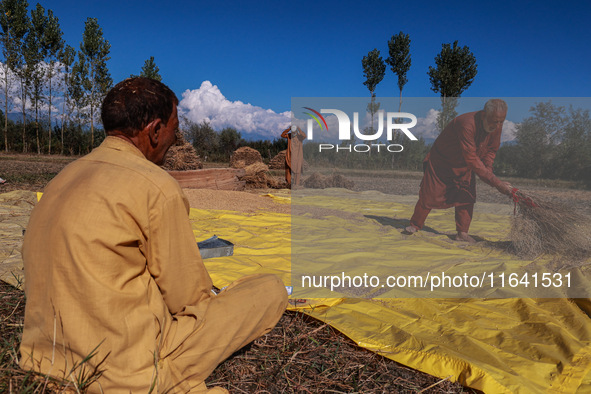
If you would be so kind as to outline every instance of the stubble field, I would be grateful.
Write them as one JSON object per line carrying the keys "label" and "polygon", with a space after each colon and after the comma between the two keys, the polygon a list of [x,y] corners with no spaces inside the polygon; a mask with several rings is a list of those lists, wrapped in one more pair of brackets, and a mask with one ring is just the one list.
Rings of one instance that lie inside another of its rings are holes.
{"label": "stubble field", "polygon": [[[208,385],[218,385],[237,393],[266,392],[356,392],[373,393],[406,392],[450,393],[475,392],[460,385],[413,370],[361,348],[336,330],[301,313],[286,312],[274,330],[237,353],[218,367],[207,381]],[[60,392],[71,387],[71,382],[55,382],[20,371],[17,366],[18,346],[23,325],[25,300],[23,291],[0,281],[0,337],[0,392]],[[42,191],[44,187],[73,158],[0,154],[0,177],[8,181],[0,186],[0,193],[16,190]],[[243,192],[230,192],[206,190],[191,190],[185,191],[193,207],[205,209],[226,209],[247,212],[263,209],[281,213],[289,213],[289,205],[276,204],[268,199],[260,199],[255,196],[269,191],[260,189]],[[422,173],[397,171],[344,171],[343,175],[355,184],[354,191],[374,190],[393,195],[417,195]],[[557,201],[587,213],[591,212],[591,192],[572,188],[572,183],[508,179],[513,185]],[[508,199],[481,182],[478,187],[478,201],[511,204]],[[283,190],[273,192],[280,195],[290,193]]]}

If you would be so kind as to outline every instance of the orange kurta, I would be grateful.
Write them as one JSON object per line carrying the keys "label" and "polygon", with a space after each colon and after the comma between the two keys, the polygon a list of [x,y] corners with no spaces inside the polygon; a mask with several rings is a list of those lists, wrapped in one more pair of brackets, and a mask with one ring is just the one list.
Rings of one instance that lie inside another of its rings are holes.
{"label": "orange kurta", "polygon": [[[26,299],[25,324],[21,347],[21,366],[69,380],[72,368],[96,348],[96,354],[88,363],[87,369],[105,359],[100,368],[105,370],[99,381],[90,388],[90,392],[147,392],[153,382],[159,392],[173,388],[173,393],[205,388],[202,382],[217,364],[239,347],[271,328],[277,321],[285,304],[285,289],[278,280],[267,277],[257,277],[251,287],[247,278],[216,297],[211,293],[212,282],[201,259],[188,218],[189,205],[177,182],[159,167],[147,160],[135,146],[117,137],[108,138],[90,154],[69,165],[49,183],[42,198],[32,212],[23,246]],[[235,330],[220,331],[218,317],[233,319]],[[254,324],[248,321],[258,313],[262,316]],[[271,289],[271,293],[263,293],[261,286]],[[271,304],[263,299],[275,299]]]}
{"label": "orange kurta", "polygon": [[475,175],[491,186],[496,187],[500,184],[500,180],[493,174],[492,167],[495,157],[500,145],[501,129],[488,134],[484,129],[481,121],[485,111],[477,111],[458,116],[441,132],[424,161],[424,176],[420,186],[419,199],[411,222],[416,228],[421,228],[431,208],[441,209],[456,207],[457,230],[467,232],[471,220],[473,204],[476,200],[476,186]]}
{"label": "orange kurta", "polygon": [[292,173],[294,177],[294,184],[299,186],[303,165],[303,141],[306,137],[306,134],[298,127],[296,133],[296,138],[293,138],[290,127],[282,132],[281,137],[288,139],[288,145],[286,153],[286,181],[291,184]]}

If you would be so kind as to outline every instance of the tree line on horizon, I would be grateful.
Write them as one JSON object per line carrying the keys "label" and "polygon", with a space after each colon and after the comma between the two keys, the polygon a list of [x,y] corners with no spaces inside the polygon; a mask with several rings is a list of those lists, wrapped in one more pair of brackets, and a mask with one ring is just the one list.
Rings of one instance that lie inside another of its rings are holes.
{"label": "tree line on horizon", "polygon": [[[110,56],[110,43],[104,36],[96,18],[87,18],[78,50],[65,42],[58,18],[53,12],[39,4],[29,12],[27,0],[0,0],[0,45],[2,49],[0,63],[0,93],[4,104],[0,110],[0,127],[1,131],[0,150],[7,151],[78,155],[88,153],[106,137],[100,125],[99,113],[102,100],[113,84],[107,65]],[[229,161],[230,153],[242,146],[249,146],[260,151],[263,158],[270,159],[280,151],[287,148],[287,140],[279,139],[272,141],[245,141],[239,132],[232,128],[216,131],[207,122],[195,123],[185,119],[183,123],[186,135],[204,160],[215,161]],[[146,60],[139,76],[163,80],[153,56]]]}
{"label": "tree line on horizon", "polygon": [[[81,41],[77,49],[65,42],[58,18],[51,9],[46,9],[39,3],[29,11],[28,0],[0,0],[0,44],[2,57],[0,61],[0,95],[4,104],[0,110],[0,127],[2,134],[0,141],[0,150],[43,153],[82,154],[89,152],[106,137],[100,125],[100,108],[103,98],[114,84],[106,63],[110,58],[110,42],[105,38],[97,19],[90,17],[86,19]],[[150,57],[145,63],[140,75],[161,80],[154,58]]]}
{"label": "tree line on horizon", "polygon": [[190,140],[197,153],[204,162],[229,162],[231,154],[238,148],[246,146],[255,149],[260,153],[262,158],[267,162],[273,158],[280,152],[287,149],[287,139],[283,138],[276,138],[272,141],[268,140],[260,140],[248,141],[242,138],[242,134],[232,127],[227,127],[218,132],[212,128],[210,124],[206,121],[196,122],[183,118],[185,136]]}
{"label": "tree line on horizon", "polygon": [[[529,115],[521,123],[516,125],[515,140],[502,144],[496,156],[493,166],[495,174],[500,177],[560,180],[571,181],[582,187],[591,188],[591,118],[589,110],[579,108],[558,106],[548,101],[537,103],[530,108]],[[339,152],[333,149],[319,153],[319,142],[309,142],[304,145],[304,156],[314,167],[342,169],[391,170],[423,170],[422,163],[431,146],[421,138],[417,141],[410,141],[400,133],[395,133],[393,141],[375,141],[372,147],[365,141],[342,141]],[[404,147],[401,152],[393,153],[387,152],[384,147],[389,144],[398,144]],[[366,144],[356,152],[348,147],[356,144]],[[377,152],[377,144],[381,144],[380,153]],[[363,152],[371,148],[372,154]]]}
{"label": "tree line on horizon", "polygon": [[[105,38],[96,18],[87,18],[79,50],[65,43],[58,18],[50,8],[46,10],[39,2],[29,13],[27,0],[1,0],[0,5],[0,44],[2,48],[2,93],[4,104],[2,111],[3,136],[0,146],[5,150],[42,153],[51,153],[57,150],[61,153],[85,153],[103,139],[95,130],[101,101],[113,82],[107,67],[111,45]],[[15,111],[23,118],[16,122],[6,116]],[[55,107],[56,102],[60,104],[61,109]]]}
{"label": "tree line on horizon", "polygon": [[[540,102],[530,108],[530,116],[517,126],[515,142],[501,145],[494,164],[495,172],[502,176],[569,180],[577,182],[587,187],[591,187],[591,122],[588,110],[555,106],[550,102]],[[435,56],[435,67],[429,66],[428,73],[432,91],[441,95],[441,109],[437,118],[437,127],[440,132],[457,114],[456,109],[460,95],[469,88],[477,74],[476,58],[467,46],[459,46],[457,39],[453,44],[447,43],[442,44],[442,51]],[[379,109],[380,104],[376,101],[375,88],[384,79],[387,63],[396,76],[400,99],[399,113],[402,107],[402,90],[408,80],[406,76],[411,65],[410,46],[411,41],[409,35],[400,32],[388,41],[388,57],[384,61],[380,55],[380,51],[376,48],[363,57],[362,66],[365,79],[364,83],[370,92],[371,101],[368,105],[368,111],[372,116],[372,124],[369,131],[373,134],[373,116]],[[370,168],[422,169],[422,162],[430,147],[420,140],[406,145],[404,151],[400,153],[375,155],[345,154],[333,155],[331,164],[352,168],[363,166]],[[310,147],[307,151],[315,158],[314,148]],[[397,159],[388,155],[400,155]]]}
{"label": "tree line on horizon", "polygon": [[[460,47],[456,41],[452,44],[442,44],[442,50],[435,58],[435,67],[429,67],[428,74],[431,85],[431,90],[440,94],[442,107],[437,116],[437,128],[441,131],[456,115],[457,99],[472,83],[477,73],[476,58],[467,46]],[[388,57],[384,60],[380,54],[380,50],[375,48],[362,58],[362,67],[365,80],[363,84],[367,87],[370,93],[370,102],[366,108],[371,117],[371,122],[369,127],[365,129],[365,134],[374,134],[374,115],[380,110],[380,103],[376,101],[375,89],[385,76],[387,64],[396,78],[399,95],[399,105],[398,112],[402,112],[402,91],[408,80],[407,75],[412,63],[410,49],[411,40],[409,35],[401,31],[387,41]],[[401,132],[395,132],[393,140],[388,143],[403,145],[404,149],[398,153],[374,153],[374,149],[370,149],[367,155],[357,153],[336,155],[329,160],[349,168],[361,168],[365,166],[372,169],[383,168],[410,170],[421,170],[423,160],[431,146],[422,139],[407,144]],[[319,158],[314,148],[309,147],[306,152],[312,157]]]}
{"label": "tree line on horizon", "polygon": [[502,145],[498,152],[494,165],[495,173],[502,176],[519,177],[534,179],[557,179],[577,182],[587,188],[591,188],[591,119],[589,110],[584,110],[580,108],[558,106],[549,101],[537,103],[530,108],[530,115],[517,125],[516,137],[513,143]]}
{"label": "tree line on horizon", "polygon": [[[437,119],[437,126],[440,131],[454,118],[458,115],[455,109],[458,104],[457,100],[465,90],[469,88],[477,74],[477,65],[475,56],[467,46],[459,47],[457,39],[453,44],[447,43],[442,44],[442,51],[435,56],[435,67],[429,66],[428,75],[432,91],[440,94],[442,107]],[[408,81],[407,74],[411,66],[410,45],[411,41],[410,36],[401,31],[397,35],[393,35],[387,44],[389,56],[385,60],[380,56],[380,52],[376,47],[361,59],[365,79],[364,83],[370,92],[371,102],[368,106],[368,110],[372,115],[379,110],[379,103],[375,102],[375,90],[378,84],[384,79],[387,63],[390,67],[392,73],[396,75],[399,92],[399,112],[401,112],[402,104],[402,91]],[[373,131],[373,119],[371,127]]]}
{"label": "tree line on horizon", "polygon": [[[106,137],[97,122],[101,102],[113,83],[107,65],[110,56],[110,43],[104,36],[96,18],[87,18],[78,50],[64,42],[58,17],[50,10],[38,4],[29,11],[27,0],[0,0],[0,43],[2,57],[0,61],[0,94],[4,104],[0,110],[0,150],[43,153],[86,154]],[[539,103],[531,109],[531,116],[517,126],[515,143],[501,145],[494,167],[499,175],[583,181],[591,187],[591,123],[588,112],[580,109],[556,107],[550,103]],[[452,44],[442,44],[442,51],[435,56],[435,67],[430,66],[427,73],[433,91],[440,94],[442,106],[437,119],[438,130],[442,130],[456,115],[457,98],[471,85],[477,74],[476,58],[467,46],[460,46],[456,41]],[[232,128],[215,130],[206,122],[196,123],[186,120],[184,124],[186,136],[204,160],[227,162],[232,151],[242,146],[249,146],[258,150],[265,159],[270,159],[287,147],[287,140],[280,138],[273,141],[245,141],[240,132]],[[306,156],[327,165],[350,168],[421,170],[423,160],[430,147],[424,140],[409,143],[398,133],[390,144],[401,143],[406,148],[400,153],[361,154],[344,152],[332,158],[316,155],[314,143],[306,144]],[[383,79],[388,65],[397,78],[400,112],[403,104],[402,94],[411,65],[410,36],[400,32],[388,41],[388,56],[384,62],[377,47],[362,58],[362,64],[365,80],[371,99],[367,109],[372,114],[372,124],[366,131],[373,133],[373,116],[379,109],[380,103],[376,101],[375,88]],[[162,80],[154,58],[149,57],[138,75]],[[14,119],[14,111],[20,119]]]}

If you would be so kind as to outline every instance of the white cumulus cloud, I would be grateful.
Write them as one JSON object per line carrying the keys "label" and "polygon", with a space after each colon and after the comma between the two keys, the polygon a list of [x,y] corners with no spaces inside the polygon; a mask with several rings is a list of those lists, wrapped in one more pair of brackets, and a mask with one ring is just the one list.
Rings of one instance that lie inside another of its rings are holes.
{"label": "white cumulus cloud", "polygon": [[513,141],[516,137],[516,132],[518,124],[508,120],[505,120],[503,124],[502,134],[501,138],[501,142]]}
{"label": "white cumulus cloud", "polygon": [[412,133],[417,137],[421,137],[425,139],[435,139],[439,135],[439,131],[437,127],[437,117],[440,112],[434,109],[430,109],[427,113],[425,117],[417,117],[417,125],[412,128]]}
{"label": "white cumulus cloud", "polygon": [[244,138],[249,134],[254,134],[263,138],[278,138],[282,130],[290,126],[291,111],[277,113],[271,110],[238,101],[230,101],[225,97],[217,86],[208,81],[203,81],[199,89],[187,90],[182,94],[182,98],[179,104],[179,111],[191,121],[198,123],[206,121],[216,130],[220,130],[226,127],[231,127],[242,133]]}
{"label": "white cumulus cloud", "polygon": [[[437,127],[437,117],[440,111],[431,108],[427,113],[425,117],[419,118],[417,120],[417,125],[411,131],[418,137],[422,137],[426,139],[432,138],[433,139],[437,138],[440,132]],[[517,124],[509,120],[504,120],[501,138],[501,142],[514,141]]]}

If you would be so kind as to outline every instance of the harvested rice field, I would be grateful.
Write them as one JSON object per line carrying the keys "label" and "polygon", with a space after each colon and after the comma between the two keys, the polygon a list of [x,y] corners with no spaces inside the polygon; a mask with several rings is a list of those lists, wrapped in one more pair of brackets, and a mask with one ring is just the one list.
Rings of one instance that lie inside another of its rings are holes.
{"label": "harvested rice field", "polygon": [[[439,378],[411,369],[363,348],[329,325],[299,312],[286,312],[275,329],[234,355],[218,367],[207,381],[208,385],[218,385],[237,393],[266,392],[360,392],[377,393],[394,392],[417,393],[442,393],[479,392],[444,378]],[[22,392],[26,387],[37,392],[60,392],[67,386],[67,382],[50,382],[39,380],[17,369],[15,362],[24,314],[24,296],[23,291],[5,283],[0,283],[0,295],[3,301],[0,310],[0,319],[7,324],[1,328],[2,342],[0,353],[0,392]],[[282,204],[260,196],[269,193],[281,197],[289,197],[289,189],[251,188],[245,192],[185,189],[191,207],[208,210],[228,210],[251,214],[261,211],[282,214],[299,214],[296,209],[293,213],[289,204]],[[0,176],[8,181],[0,187],[0,193],[16,190],[42,191],[45,184],[73,159],[68,157],[48,157],[32,155],[0,155]],[[375,190],[390,195],[405,196],[404,201],[412,201],[417,195],[422,173],[414,172],[390,171],[377,172],[345,171],[338,173],[347,183],[349,189],[355,191]],[[512,184],[545,201],[563,206],[569,211],[591,214],[591,191],[569,188],[569,184],[564,183],[509,179]],[[478,203],[506,204],[512,211],[513,201],[480,182],[478,188]],[[282,170],[273,170],[269,174],[280,181]],[[314,216],[333,213],[324,208],[318,208]],[[321,174],[327,178],[334,177],[335,171]],[[481,209],[488,209],[492,204],[483,204]],[[312,173],[304,173],[304,182]]]}

